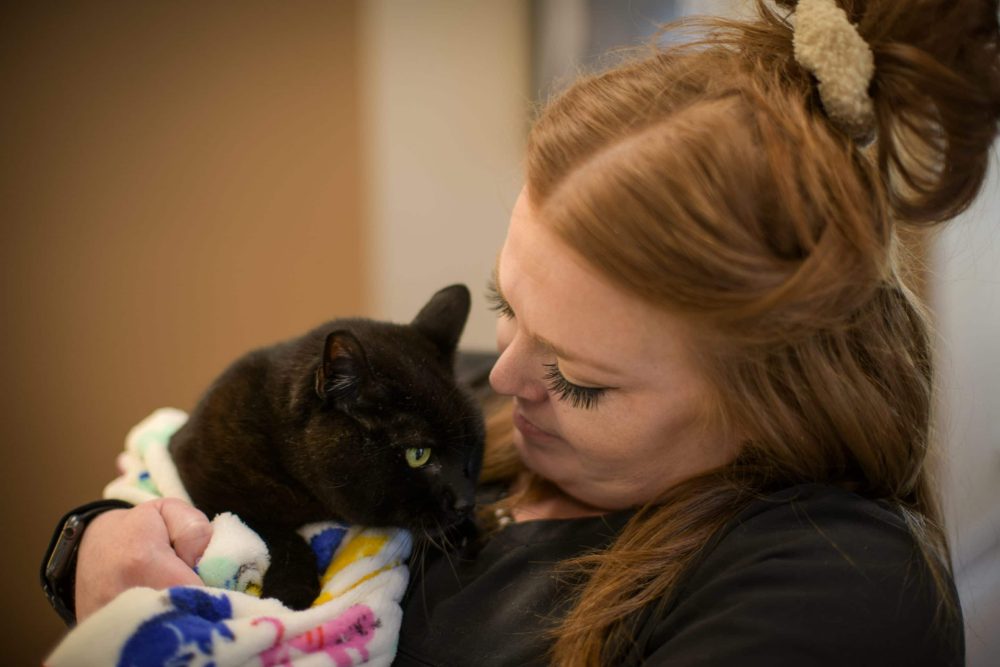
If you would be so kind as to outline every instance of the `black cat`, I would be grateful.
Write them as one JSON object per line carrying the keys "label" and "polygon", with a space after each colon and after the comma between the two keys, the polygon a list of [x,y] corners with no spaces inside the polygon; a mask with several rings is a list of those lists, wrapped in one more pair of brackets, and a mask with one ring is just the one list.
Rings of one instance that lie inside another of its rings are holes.
{"label": "black cat", "polygon": [[249,353],[235,362],[217,379],[169,443],[181,479],[195,504],[210,517],[227,510],[236,513],[265,540],[272,560],[263,582],[263,596],[276,597],[294,610],[309,607],[320,589],[312,551],[295,529],[309,522],[334,519],[366,526],[398,526],[434,534],[470,515],[481,461],[484,432],[482,416],[476,403],[456,385],[453,372],[455,350],[470,309],[470,295],[465,285],[455,285],[437,292],[408,326],[358,319],[332,320],[301,337]]}

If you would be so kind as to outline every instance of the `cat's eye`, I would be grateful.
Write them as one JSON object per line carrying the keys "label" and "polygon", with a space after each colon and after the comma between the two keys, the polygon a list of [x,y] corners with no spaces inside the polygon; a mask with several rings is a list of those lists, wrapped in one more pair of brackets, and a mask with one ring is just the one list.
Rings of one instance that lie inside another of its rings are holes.
{"label": "cat's eye", "polygon": [[607,388],[580,386],[568,381],[562,374],[556,362],[543,364],[547,370],[544,378],[548,385],[549,390],[555,394],[560,400],[568,401],[573,407],[588,409],[595,407],[599,399],[605,392]]}
{"label": "cat's eye", "polygon": [[490,310],[497,312],[499,316],[509,319],[514,318],[514,312],[498,288],[495,276],[488,281],[487,288],[486,297]]}
{"label": "cat's eye", "polygon": [[419,448],[407,448],[405,452],[406,461],[411,468],[418,468],[423,466],[429,461],[431,454],[431,448],[417,447]]}

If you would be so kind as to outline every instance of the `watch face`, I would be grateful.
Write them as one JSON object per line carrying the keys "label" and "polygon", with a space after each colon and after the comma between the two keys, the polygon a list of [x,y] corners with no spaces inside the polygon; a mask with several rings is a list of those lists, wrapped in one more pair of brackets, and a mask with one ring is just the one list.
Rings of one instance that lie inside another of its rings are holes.
{"label": "watch face", "polygon": [[77,515],[71,515],[64,523],[57,541],[50,555],[46,566],[45,575],[50,581],[59,579],[65,575],[75,553],[83,530],[83,523]]}
{"label": "watch face", "polygon": [[42,575],[42,587],[50,603],[62,619],[71,626],[75,624],[75,618],[72,587],[74,581],[76,553],[86,521],[74,513],[67,518],[53,538]]}

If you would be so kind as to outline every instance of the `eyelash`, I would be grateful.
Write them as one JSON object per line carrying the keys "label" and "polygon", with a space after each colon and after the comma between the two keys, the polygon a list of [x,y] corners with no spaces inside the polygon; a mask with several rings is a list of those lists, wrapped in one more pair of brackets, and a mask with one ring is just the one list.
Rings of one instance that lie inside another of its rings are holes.
{"label": "eyelash", "polygon": [[547,371],[544,377],[550,391],[557,395],[560,400],[567,401],[575,408],[590,409],[596,407],[598,401],[606,390],[603,388],[579,386],[570,382],[563,376],[556,363],[543,364]]}
{"label": "eyelash", "polygon": [[491,279],[488,283],[486,297],[489,305],[489,309],[495,312],[500,316],[509,319],[514,318],[514,313],[510,306],[502,296],[497,288],[495,280]]}
{"label": "eyelash", "polygon": [[[544,378],[550,391],[560,400],[567,401],[575,408],[591,409],[595,407],[606,390],[602,388],[580,386],[570,382],[564,377],[556,363],[547,363],[542,365],[547,369]],[[504,318],[511,319],[515,317],[513,310],[497,289],[495,280],[489,280],[486,297],[489,304],[489,308]]]}

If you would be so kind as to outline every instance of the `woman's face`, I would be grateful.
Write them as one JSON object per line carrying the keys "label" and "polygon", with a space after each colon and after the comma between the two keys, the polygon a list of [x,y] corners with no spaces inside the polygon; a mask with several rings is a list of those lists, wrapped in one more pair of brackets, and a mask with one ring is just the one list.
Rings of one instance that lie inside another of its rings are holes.
{"label": "woman's face", "polygon": [[523,190],[513,210],[508,234],[500,254],[496,273],[499,359],[489,377],[495,391],[514,397],[515,444],[526,466],[577,500],[607,511],[649,502],[674,483],[731,460],[736,449],[704,428],[706,384],[695,367],[690,334],[679,320],[612,285],[537,220]]}

